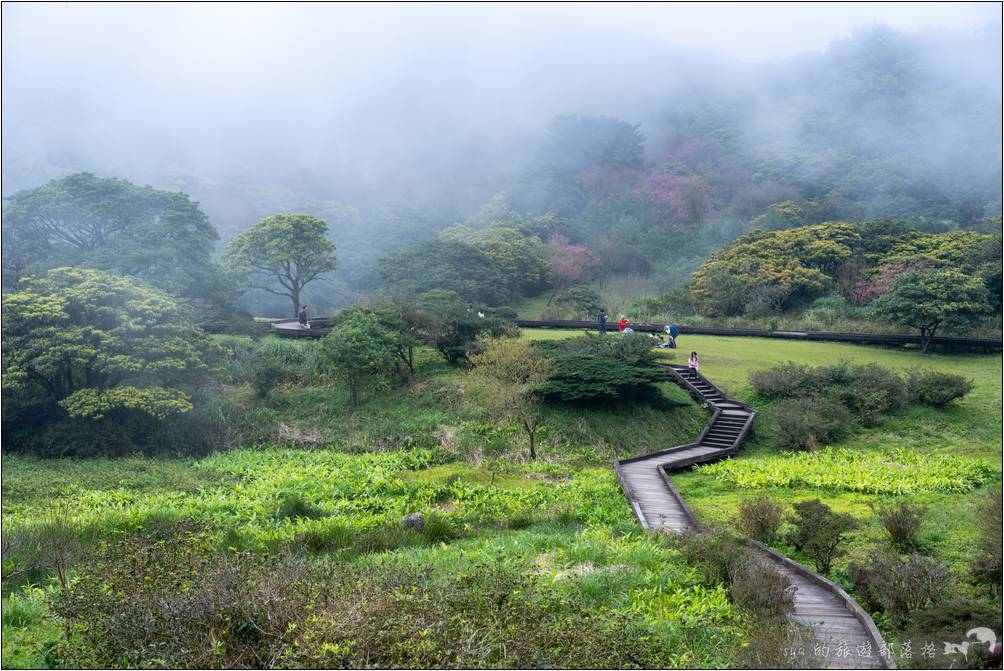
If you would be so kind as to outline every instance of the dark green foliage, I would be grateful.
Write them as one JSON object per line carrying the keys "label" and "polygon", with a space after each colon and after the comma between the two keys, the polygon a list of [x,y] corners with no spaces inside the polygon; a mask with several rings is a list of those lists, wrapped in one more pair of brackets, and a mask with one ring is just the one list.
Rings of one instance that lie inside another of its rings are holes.
{"label": "dark green foliage", "polygon": [[331,376],[343,382],[348,388],[352,406],[357,407],[361,391],[367,389],[384,391],[390,388],[397,375],[399,334],[384,326],[374,314],[358,313],[354,318],[338,321],[327,335],[319,342],[314,354],[314,370],[322,374]]}
{"label": "dark green foliage", "polygon": [[284,492],[279,495],[279,500],[275,515],[276,519],[288,519],[292,520],[305,519],[317,519],[326,516],[325,512],[305,499],[302,494],[294,492]]}
{"label": "dark green foliage", "polygon": [[982,280],[955,269],[938,270],[920,270],[905,272],[897,276],[893,281],[888,292],[876,298],[872,305],[877,316],[890,322],[915,329],[920,332],[923,351],[928,351],[930,340],[942,325],[949,326],[959,329],[973,326],[993,312],[993,305]]}
{"label": "dark green foliage", "polygon": [[15,289],[22,278],[61,266],[80,266],[137,277],[191,305],[200,322],[232,318],[234,313],[232,290],[210,258],[218,233],[195,202],[183,193],[156,190],[149,186],[139,187],[125,180],[100,178],[88,173],[78,173],[50,182],[43,186],[18,192],[5,200],[3,210],[3,281],[5,290]]}
{"label": "dark green foliage", "polygon": [[944,406],[953,401],[964,397],[973,389],[973,382],[960,375],[931,370],[912,369],[907,372],[906,385],[908,398],[912,402],[936,406]]}
{"label": "dark green foliage", "polygon": [[827,382],[821,370],[789,361],[775,366],[769,369],[756,370],[750,373],[749,379],[754,390],[760,395],[766,398],[780,397],[784,398],[818,392],[824,388]]}
{"label": "dark green foliage", "polygon": [[665,379],[665,372],[658,367],[652,353],[652,340],[644,334],[612,335],[603,336],[591,334],[554,343],[544,343],[540,345],[553,363],[553,371],[548,382],[540,388],[544,397],[555,401],[574,402],[621,399],[658,399],[658,391],[655,384]]}
{"label": "dark green foliage", "polygon": [[833,560],[843,553],[841,545],[847,532],[855,528],[856,522],[851,515],[834,513],[829,506],[816,499],[793,504],[794,514],[791,520],[795,527],[788,540],[797,550],[804,553],[812,559],[818,571],[823,574],[829,573]]}
{"label": "dark green foliage", "polygon": [[829,398],[820,396],[788,399],[778,404],[773,411],[776,423],[775,440],[782,449],[813,451],[826,443],[837,439],[846,433],[850,419],[850,414],[842,404]]}
{"label": "dark green foliage", "polygon": [[983,583],[995,587],[998,599],[1001,595],[1002,571],[1002,544],[1001,540],[1002,518],[1002,491],[998,486],[990,493],[979,512],[977,518],[979,525],[980,535],[979,546],[970,568],[974,580],[978,583]]}
{"label": "dark green foliage", "polygon": [[907,626],[912,616],[923,609],[941,604],[954,588],[954,581],[947,567],[936,559],[914,553],[902,558],[892,552],[885,551],[872,553],[866,561],[853,563],[850,568],[850,577],[854,585],[855,592],[872,611],[881,610],[888,614],[894,626],[901,627]]}
{"label": "dark green foliage", "polygon": [[756,498],[746,499],[740,503],[738,519],[736,525],[738,530],[745,535],[761,542],[768,543],[775,539],[779,528],[783,520],[783,506],[770,497],[765,495]]}
{"label": "dark green foliage", "polygon": [[574,311],[574,319],[588,319],[595,318],[601,306],[601,298],[595,291],[585,286],[573,286],[555,296],[554,302],[560,306],[564,306]]}
{"label": "dark green foliage", "polygon": [[874,506],[873,509],[887,532],[894,546],[901,551],[909,551],[917,548],[917,540],[916,535],[922,523],[927,510],[926,506],[912,504],[903,501],[893,504]]}
{"label": "dark green foliage", "polygon": [[943,646],[938,646],[932,659],[919,659],[918,668],[946,669],[951,668],[985,669],[994,668],[987,660],[988,645],[968,635],[971,630],[977,628],[988,628],[995,632],[997,640],[1001,640],[1001,627],[1002,615],[1000,606],[979,601],[955,591],[946,595],[936,603],[914,612],[906,629],[906,636],[915,640],[946,642],[971,642],[964,657],[956,651],[947,652]]}
{"label": "dark green foliage", "polygon": [[394,353],[403,368],[402,377],[414,372],[414,350],[421,342],[420,337],[423,327],[427,325],[429,319],[419,312],[414,302],[406,300],[397,300],[385,305],[368,306],[354,305],[343,309],[337,313],[332,321],[334,327],[349,323],[361,322],[368,323],[375,321],[391,336],[391,342]]}
{"label": "dark green foliage", "polygon": [[242,287],[253,288],[291,299],[291,313],[294,317],[302,305],[301,296],[305,286],[336,268],[335,246],[327,237],[328,227],[326,222],[307,214],[285,213],[265,217],[246,231],[232,238],[225,248],[223,258],[227,270],[235,277]]}
{"label": "dark green foliage", "polygon": [[777,407],[778,439],[783,446],[795,449],[811,449],[821,441],[836,438],[847,429],[848,411],[865,427],[877,426],[885,415],[898,409],[908,402],[946,403],[967,393],[973,384],[960,376],[931,371],[911,370],[905,380],[896,372],[873,363],[852,366],[846,360],[834,365],[813,367],[789,362],[767,369],[753,371],[750,375],[751,386],[763,397],[789,399]]}
{"label": "dark green foliage", "polygon": [[512,298],[505,284],[500,281],[501,271],[493,259],[470,244],[455,240],[431,240],[405,251],[396,253],[380,259],[378,268],[383,284],[393,293],[408,296],[413,296],[434,290],[443,290],[453,292],[466,301],[490,305],[504,304]]}
{"label": "dark green foliage", "polygon": [[883,415],[904,404],[906,387],[902,378],[894,371],[872,364],[852,367],[846,383],[840,386],[837,396],[850,411],[867,427],[876,426],[881,420]]}
{"label": "dark green foliage", "polygon": [[479,337],[485,335],[496,337],[516,334],[516,329],[512,324],[494,316],[479,317],[476,310],[462,300],[458,294],[452,291],[432,290],[420,295],[416,298],[416,307],[422,318],[420,337],[424,342],[433,346],[452,366],[464,361]]}

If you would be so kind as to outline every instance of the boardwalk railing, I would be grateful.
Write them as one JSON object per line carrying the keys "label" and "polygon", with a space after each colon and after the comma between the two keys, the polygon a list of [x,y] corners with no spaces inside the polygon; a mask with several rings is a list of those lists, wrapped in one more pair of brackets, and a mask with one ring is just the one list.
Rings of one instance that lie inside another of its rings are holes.
{"label": "boardwalk railing", "polygon": [[[745,336],[799,340],[831,341],[864,344],[897,345],[922,344],[920,336],[806,331],[776,331],[757,329],[739,329],[710,327],[678,326],[681,334],[694,334],[736,336]],[[330,331],[330,318],[314,318],[309,320],[310,328],[303,329],[296,319],[277,320],[270,323],[271,331],[280,336],[296,338],[312,337],[316,338],[325,336]],[[934,336],[929,343],[942,346],[978,348],[988,352],[1002,350],[1002,341],[998,339]],[[515,320],[516,326],[530,328],[597,329],[596,321],[554,320]],[[650,333],[661,333],[664,325],[654,324],[631,324],[635,331]]]}
{"label": "boardwalk railing", "polygon": [[[793,331],[740,328],[708,327],[677,325],[681,334],[692,334],[759,337],[798,340],[810,340],[893,345],[922,344],[921,336],[902,334],[879,334],[809,331]],[[930,339],[930,344],[954,347],[970,347],[993,351],[1002,349],[1002,339],[935,336]],[[597,329],[597,321],[567,320],[516,320],[516,326],[531,328]],[[632,329],[639,332],[658,333],[663,332],[664,324],[642,324],[631,324]],[[607,329],[616,330],[616,323],[610,322]]]}
{"label": "boardwalk railing", "polygon": [[[702,526],[670,479],[670,471],[733,456],[749,435],[757,412],[745,404],[728,398],[723,391],[701,374],[691,379],[687,366],[671,365],[665,367],[670,380],[685,388],[697,400],[708,405],[712,413],[697,441],[616,462],[615,469],[623,491],[643,527],[648,530],[680,532]],[[897,668],[882,637],[871,618],[845,591],[827,579],[756,541],[747,543],[795,586],[793,620],[813,631],[812,654],[807,650],[801,653],[801,661],[823,662],[831,666],[847,668]],[[818,650],[827,652],[821,657]]]}

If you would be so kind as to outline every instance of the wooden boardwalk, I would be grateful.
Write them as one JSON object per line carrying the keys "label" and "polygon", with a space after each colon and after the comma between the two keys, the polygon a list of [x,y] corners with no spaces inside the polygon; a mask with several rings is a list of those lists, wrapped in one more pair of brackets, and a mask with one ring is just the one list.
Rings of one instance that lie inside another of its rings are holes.
{"label": "wooden boardwalk", "polygon": [[[712,415],[696,442],[617,462],[615,466],[623,490],[641,524],[649,530],[679,532],[701,526],[669,479],[669,473],[695,464],[713,461],[735,454],[750,430],[757,413],[747,405],[731,400],[717,387],[703,376],[691,380],[686,366],[666,366],[670,379],[688,390],[697,401],[708,404]],[[795,589],[793,621],[812,630],[812,638],[801,646],[798,660],[808,666],[831,668],[895,668],[884,642],[869,615],[840,588],[819,575],[766,547],[751,541],[760,558],[788,578]]]}

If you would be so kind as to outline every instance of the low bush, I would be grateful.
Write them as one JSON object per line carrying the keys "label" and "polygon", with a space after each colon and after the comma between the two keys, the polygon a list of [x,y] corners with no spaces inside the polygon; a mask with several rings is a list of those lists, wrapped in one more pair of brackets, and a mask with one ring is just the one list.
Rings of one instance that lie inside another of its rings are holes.
{"label": "low bush", "polygon": [[941,561],[914,553],[903,559],[893,552],[881,551],[871,554],[866,561],[852,563],[849,573],[855,592],[872,611],[882,610],[888,614],[893,625],[899,628],[908,626],[913,615],[926,608],[939,605],[953,592],[954,581],[947,567]]}
{"label": "low bush", "polygon": [[748,612],[758,621],[782,621],[794,611],[794,587],[789,579],[755,554],[751,553],[746,562],[736,567],[731,585],[730,592],[735,603]]}
{"label": "low bush", "polygon": [[349,564],[306,561],[287,554],[265,557],[247,552],[216,553],[199,533],[182,533],[168,543],[127,539],[109,547],[104,556],[84,568],[68,593],[55,599],[54,609],[71,624],[72,635],[59,644],[61,661],[70,667],[299,668],[399,668],[662,667],[671,664],[667,649],[652,643],[651,630],[618,611],[597,610],[553,587],[553,580],[503,560],[478,561],[442,575],[389,563],[359,567]]}
{"label": "low bush", "polygon": [[926,659],[920,658],[919,668],[945,669],[949,668],[992,669],[1000,666],[999,662],[993,663],[988,659],[989,647],[986,642],[976,640],[970,633],[973,629],[982,628],[993,630],[996,640],[1001,640],[1001,629],[1002,613],[999,605],[992,605],[958,593],[952,593],[944,597],[940,602],[928,606],[914,613],[905,633],[907,637],[915,640],[959,643],[967,641],[971,644],[963,652],[940,645],[935,649],[934,656]]}
{"label": "low bush", "polygon": [[926,506],[901,502],[882,506],[874,506],[873,510],[880,520],[895,547],[903,552],[916,549],[918,545],[916,535],[920,527],[927,509]]}
{"label": "low bush", "polygon": [[745,645],[735,651],[732,661],[737,669],[795,669],[818,668],[822,663],[814,657],[814,643],[811,630],[792,622],[780,622],[770,620],[752,622],[746,637]]}
{"label": "low bush", "polygon": [[911,402],[935,406],[944,406],[953,401],[964,397],[973,389],[973,381],[959,375],[930,370],[912,369],[907,372],[906,379],[907,396]]}
{"label": "low bush", "polygon": [[749,537],[762,542],[768,543],[775,539],[779,528],[783,520],[783,507],[771,497],[764,496],[743,500],[740,504],[737,525],[739,531]]}
{"label": "low bush", "polygon": [[853,516],[833,512],[829,506],[816,499],[793,504],[794,512],[791,521],[795,527],[789,538],[789,542],[799,551],[804,553],[812,559],[818,571],[823,574],[828,573],[834,560],[843,553],[841,545],[847,532],[857,526]]}
{"label": "low bush", "polygon": [[776,423],[775,440],[782,449],[814,451],[826,443],[837,439],[847,431],[850,415],[844,406],[833,400],[823,397],[809,397],[788,399],[779,404],[774,411]]}
{"label": "low bush", "polygon": [[550,401],[573,402],[592,402],[602,400],[652,400],[660,398],[656,384],[665,380],[665,372],[658,367],[653,354],[651,338],[643,334],[611,335],[606,336],[590,335],[557,342],[545,342],[537,344],[553,363],[550,379],[541,387],[541,394]]}
{"label": "low bush", "polygon": [[852,366],[847,380],[835,394],[847,408],[867,427],[877,426],[881,421],[883,415],[903,405],[906,387],[902,379],[895,372],[872,363],[864,366]]}
{"label": "low bush", "polygon": [[979,584],[987,584],[995,587],[998,600],[1001,596],[1002,576],[1002,549],[1001,537],[1002,519],[1002,489],[998,486],[991,492],[977,516],[980,538],[977,552],[970,567],[970,571],[975,582]]}
{"label": "low bush", "polygon": [[709,583],[721,582],[730,583],[743,564],[747,562],[751,554],[749,547],[739,538],[723,529],[717,528],[706,528],[698,530],[689,530],[680,537],[681,547],[686,560],[700,569]]}
{"label": "low bush", "polygon": [[824,381],[815,369],[808,366],[789,361],[775,366],[769,369],[757,370],[750,373],[749,379],[754,390],[761,396],[765,398],[788,398],[793,396],[821,391],[824,385]]}
{"label": "low bush", "polygon": [[304,519],[317,519],[326,516],[326,512],[309,502],[300,494],[296,492],[282,492],[279,497],[279,503],[275,513],[276,519],[289,519],[293,520]]}

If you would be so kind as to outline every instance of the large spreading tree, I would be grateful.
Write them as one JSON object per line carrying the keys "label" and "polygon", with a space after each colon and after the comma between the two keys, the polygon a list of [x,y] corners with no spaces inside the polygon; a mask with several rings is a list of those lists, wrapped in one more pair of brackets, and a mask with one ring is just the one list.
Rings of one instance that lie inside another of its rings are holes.
{"label": "large spreading tree", "polygon": [[62,408],[69,416],[95,420],[125,412],[143,413],[159,420],[188,411],[193,407],[186,388],[200,381],[207,368],[204,358],[211,346],[204,334],[193,323],[188,310],[164,293],[128,278],[95,270],[79,268],[58,268],[38,277],[24,278],[21,290],[3,297],[3,391],[17,395],[42,397]]}
{"label": "large spreading tree", "polygon": [[217,232],[199,206],[183,193],[158,190],[149,186],[141,187],[120,179],[98,177],[89,173],[78,173],[51,182],[41,187],[19,191],[4,200],[2,217],[3,237],[3,277],[5,289],[16,289],[21,278],[57,267],[80,266],[137,277],[191,304],[205,316],[224,312],[229,299],[226,283],[211,258]]}
{"label": "large spreading tree", "polygon": [[324,221],[308,214],[287,213],[265,217],[247,231],[236,236],[229,241],[224,252],[224,264],[246,287],[259,289],[275,295],[289,297],[295,316],[301,305],[301,294],[305,286],[319,277],[334,270],[336,266],[335,246],[326,236],[329,227]]}
{"label": "large spreading tree", "polygon": [[988,293],[981,279],[953,269],[935,270],[922,269],[902,273],[893,280],[889,291],[874,300],[872,306],[877,316],[894,323],[916,329],[920,332],[922,349],[926,353],[937,330],[944,325],[960,329],[976,325],[994,311]]}

